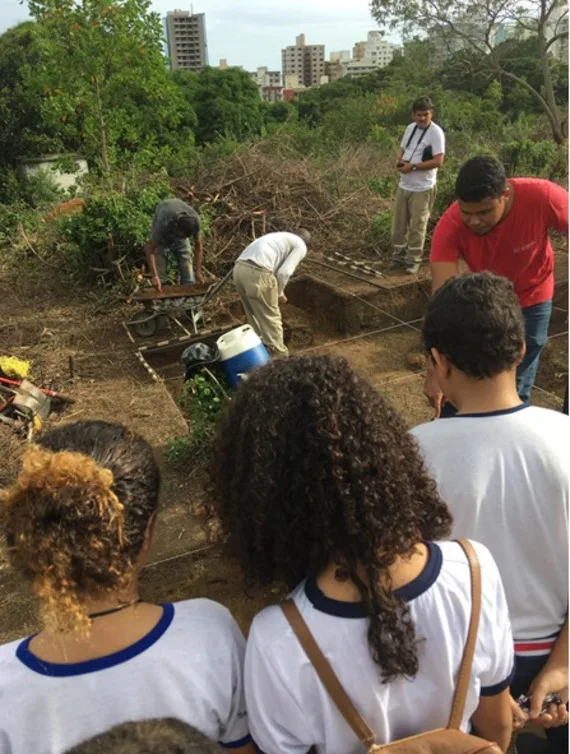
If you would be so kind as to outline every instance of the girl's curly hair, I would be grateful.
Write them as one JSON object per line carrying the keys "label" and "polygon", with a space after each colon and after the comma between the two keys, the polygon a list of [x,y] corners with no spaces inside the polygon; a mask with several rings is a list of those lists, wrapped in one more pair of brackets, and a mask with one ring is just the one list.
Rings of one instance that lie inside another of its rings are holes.
{"label": "girl's curly hair", "polygon": [[[308,576],[316,575],[332,561],[346,566],[367,607],[370,621],[368,637],[373,659],[379,665],[385,682],[401,674],[412,678],[418,671],[415,631],[407,605],[392,592],[388,570],[398,556],[410,556],[420,541],[444,538],[450,533],[452,518],[425,469],[416,444],[396,411],[365,381],[357,376],[343,358],[322,355],[277,360],[254,372],[241,387],[218,434],[210,472],[212,511],[216,513],[249,583],[266,584],[279,580],[291,588]],[[366,570],[367,584],[357,574],[359,564]]]}
{"label": "girl's curly hair", "polygon": [[121,425],[98,421],[82,421],[66,425],[39,437],[38,443],[25,453],[19,478],[12,487],[0,492],[0,512],[12,565],[31,581],[33,590],[39,599],[46,625],[65,631],[88,629],[90,623],[83,604],[86,597],[99,596],[120,590],[127,585],[142,547],[148,523],[158,504],[159,471],[150,446],[143,438],[130,432]]}

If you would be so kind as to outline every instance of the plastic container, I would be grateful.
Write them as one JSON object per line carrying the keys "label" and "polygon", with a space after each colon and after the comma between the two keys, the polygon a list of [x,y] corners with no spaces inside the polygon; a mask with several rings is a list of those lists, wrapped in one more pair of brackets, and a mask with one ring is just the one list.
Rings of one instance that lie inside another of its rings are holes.
{"label": "plastic container", "polygon": [[236,388],[247,373],[256,368],[266,363],[270,360],[269,354],[258,336],[250,325],[243,325],[226,333],[219,338],[216,343],[219,352],[220,360],[225,372],[228,382],[232,388]]}

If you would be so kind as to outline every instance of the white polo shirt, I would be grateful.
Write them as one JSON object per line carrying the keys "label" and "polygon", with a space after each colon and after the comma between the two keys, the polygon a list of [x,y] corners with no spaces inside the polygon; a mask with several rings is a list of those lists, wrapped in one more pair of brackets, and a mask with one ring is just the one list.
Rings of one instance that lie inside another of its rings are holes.
{"label": "white polo shirt", "polygon": [[[360,714],[376,734],[378,743],[387,743],[411,735],[447,725],[457,678],[466,641],[471,611],[470,569],[462,548],[456,542],[428,543],[429,558],[422,574],[396,593],[409,603],[418,641],[419,672],[414,679],[399,678],[386,684],[382,683],[379,667],[373,662],[367,638],[368,622],[363,603],[340,602],[326,597],[319,589],[314,578],[302,583],[293,593],[294,600],[316,640]],[[246,650],[245,681],[248,716],[252,737],[265,754],[305,754],[313,744],[322,754],[362,754],[362,745],[339,713],[298,642],[279,606],[271,606],[262,611],[253,621]],[[469,721],[478,706],[480,695],[496,695],[509,686],[513,671],[512,637],[504,593],[496,565],[487,549],[480,544],[474,543],[482,568],[482,611],[462,730],[469,731]]]}
{"label": "white polo shirt", "polygon": [[[423,131],[413,123],[407,127],[401,142],[401,147],[404,152],[401,160],[416,164],[422,161],[422,153],[426,146],[431,146],[433,156],[440,154],[445,154],[445,133],[441,127],[432,121],[431,126]],[[432,189],[436,184],[438,169],[423,171],[416,171],[400,175],[400,187],[408,191],[420,192]],[[411,139],[409,146],[407,142]]]}
{"label": "white polo shirt", "polygon": [[249,261],[264,269],[274,273],[278,282],[278,294],[282,294],[292,274],[307,252],[307,248],[303,240],[295,234],[287,232],[277,232],[264,235],[254,241],[242,252],[237,261]]}
{"label": "white polo shirt", "polygon": [[245,644],[242,634],[229,612],[219,604],[203,598],[163,605],[163,616],[148,634],[129,648],[101,658],[73,664],[48,663],[40,660],[27,649],[31,638],[0,646],[0,754],[61,754],[76,745],[123,722],[165,717],[174,717],[190,724],[207,736],[231,748],[245,745],[249,740],[242,681],[242,667]]}
{"label": "white polo shirt", "polygon": [[486,544],[497,562],[505,588],[518,655],[548,654],[564,621],[568,605],[568,511],[570,418],[554,411],[523,404],[512,409],[476,415],[460,415],[423,424],[412,430],[442,497],[448,505],[454,517],[453,536],[473,538]]}

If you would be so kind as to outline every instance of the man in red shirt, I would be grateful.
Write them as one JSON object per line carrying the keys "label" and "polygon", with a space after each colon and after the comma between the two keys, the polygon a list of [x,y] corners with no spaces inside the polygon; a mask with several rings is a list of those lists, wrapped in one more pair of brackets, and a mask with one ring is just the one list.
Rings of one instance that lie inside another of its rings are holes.
{"label": "man in red shirt", "polygon": [[[458,262],[461,257],[473,273],[487,270],[512,280],[523,310],[526,334],[526,353],[517,371],[517,390],[522,401],[529,400],[537,371],[541,352],[546,342],[552,309],[554,256],[548,233],[550,228],[568,234],[568,191],[551,181],[528,178],[514,178],[507,180],[503,165],[491,156],[480,155],[466,162],[459,171],[456,186],[457,201],[443,214],[434,231],[430,256],[433,293],[448,279],[458,274]],[[436,418],[440,415],[444,399],[429,365],[424,391],[436,411]]]}

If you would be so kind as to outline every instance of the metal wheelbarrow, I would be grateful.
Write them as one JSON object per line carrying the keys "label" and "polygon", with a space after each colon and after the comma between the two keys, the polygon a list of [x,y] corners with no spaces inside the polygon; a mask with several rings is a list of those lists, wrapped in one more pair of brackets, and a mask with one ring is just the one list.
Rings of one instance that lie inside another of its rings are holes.
{"label": "metal wheelbarrow", "polygon": [[136,293],[133,297],[134,301],[143,305],[143,310],[130,321],[125,323],[127,327],[131,327],[138,336],[145,337],[150,337],[156,332],[160,318],[165,317],[172,321],[187,334],[191,335],[190,331],[180,322],[179,317],[185,316],[189,319],[195,334],[198,334],[198,326],[204,319],[204,307],[220,290],[232,274],[232,267],[224,276],[212,284],[196,285],[175,285],[165,286],[160,294],[153,289]]}

